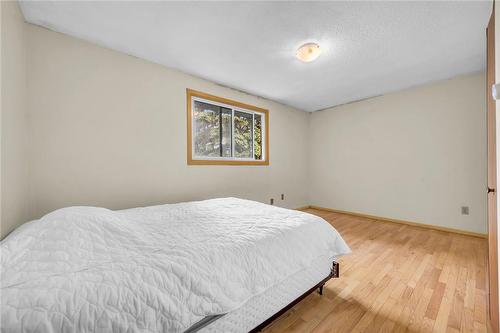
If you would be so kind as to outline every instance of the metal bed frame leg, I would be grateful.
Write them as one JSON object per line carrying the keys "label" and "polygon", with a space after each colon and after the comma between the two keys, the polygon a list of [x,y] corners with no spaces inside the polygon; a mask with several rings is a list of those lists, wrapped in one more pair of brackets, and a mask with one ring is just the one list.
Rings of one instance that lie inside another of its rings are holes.
{"label": "metal bed frame leg", "polygon": [[[339,276],[339,263],[335,262],[333,262],[329,278],[338,278]],[[323,288],[326,282],[325,280],[318,288],[318,291],[319,295],[323,295]]]}

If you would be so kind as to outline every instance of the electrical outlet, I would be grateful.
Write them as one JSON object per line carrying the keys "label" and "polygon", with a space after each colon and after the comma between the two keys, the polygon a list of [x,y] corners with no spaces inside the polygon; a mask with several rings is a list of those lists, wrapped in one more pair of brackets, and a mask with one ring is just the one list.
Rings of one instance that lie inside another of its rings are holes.
{"label": "electrical outlet", "polygon": [[271,198],[270,201],[270,205],[274,205],[274,198]]}
{"label": "electrical outlet", "polygon": [[284,194],[281,194],[281,200],[284,200]]}
{"label": "electrical outlet", "polygon": [[469,207],[467,206],[462,206],[461,209],[461,214],[464,215],[469,215]]}

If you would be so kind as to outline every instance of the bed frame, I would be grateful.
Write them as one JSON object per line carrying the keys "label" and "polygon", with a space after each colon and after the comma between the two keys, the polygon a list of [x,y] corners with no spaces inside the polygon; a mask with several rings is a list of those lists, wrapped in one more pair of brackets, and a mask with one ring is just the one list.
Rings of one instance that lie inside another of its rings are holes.
{"label": "bed frame", "polygon": [[290,303],[282,309],[266,320],[250,331],[250,333],[256,333],[261,331],[267,326],[298,303],[306,297],[317,289],[320,295],[323,295],[323,288],[326,282],[332,278],[338,278],[340,273],[339,268],[339,263],[334,261],[329,275],[296,299]]}

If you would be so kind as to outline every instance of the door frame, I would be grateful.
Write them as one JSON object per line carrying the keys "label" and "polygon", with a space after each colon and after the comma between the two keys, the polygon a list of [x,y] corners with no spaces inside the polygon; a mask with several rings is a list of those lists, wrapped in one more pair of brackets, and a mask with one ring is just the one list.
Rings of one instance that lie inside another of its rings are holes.
{"label": "door frame", "polygon": [[488,189],[487,193],[488,209],[488,305],[489,321],[492,332],[499,332],[499,305],[498,282],[498,260],[497,197],[496,190],[497,186],[496,129],[496,101],[494,100],[490,89],[492,85],[496,83],[495,70],[495,5],[493,2],[493,9],[486,32],[487,42],[487,58],[486,89],[487,111],[487,140],[488,162]]}

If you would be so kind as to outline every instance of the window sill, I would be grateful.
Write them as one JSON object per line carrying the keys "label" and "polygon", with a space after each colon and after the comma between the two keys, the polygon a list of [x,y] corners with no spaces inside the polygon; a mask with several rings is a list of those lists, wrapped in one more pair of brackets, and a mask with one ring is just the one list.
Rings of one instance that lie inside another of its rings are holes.
{"label": "window sill", "polygon": [[206,160],[192,159],[188,159],[187,164],[190,165],[234,165],[243,166],[241,165],[256,166],[269,165],[269,161],[268,160],[264,161],[252,161],[244,160],[246,161],[230,160]]}

